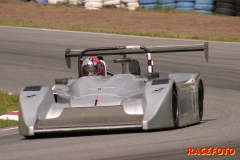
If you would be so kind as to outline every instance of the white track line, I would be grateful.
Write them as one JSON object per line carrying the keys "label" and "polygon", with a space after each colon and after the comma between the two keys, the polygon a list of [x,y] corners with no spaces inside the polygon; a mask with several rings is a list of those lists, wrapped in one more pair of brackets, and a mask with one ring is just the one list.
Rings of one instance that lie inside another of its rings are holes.
{"label": "white track line", "polygon": [[16,129],[18,129],[18,127],[12,127],[14,128],[9,128],[0,130],[1,131],[6,131]]}

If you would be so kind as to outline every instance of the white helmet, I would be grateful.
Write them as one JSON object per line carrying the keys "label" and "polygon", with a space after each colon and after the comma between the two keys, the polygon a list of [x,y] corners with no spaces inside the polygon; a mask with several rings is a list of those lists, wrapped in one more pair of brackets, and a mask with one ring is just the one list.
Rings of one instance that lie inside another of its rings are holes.
{"label": "white helmet", "polygon": [[103,71],[103,65],[102,63],[97,57],[93,56],[92,57],[86,58],[83,62],[81,68],[81,72],[82,76],[87,76],[98,75],[102,75]]}

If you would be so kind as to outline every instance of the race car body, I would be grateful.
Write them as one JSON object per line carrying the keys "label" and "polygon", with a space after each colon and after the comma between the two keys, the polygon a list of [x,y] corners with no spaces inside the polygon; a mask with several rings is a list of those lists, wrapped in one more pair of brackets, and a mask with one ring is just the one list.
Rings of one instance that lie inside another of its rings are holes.
{"label": "race car body", "polygon": [[[107,70],[106,64],[104,70],[104,74],[99,76],[82,76],[80,70],[78,78],[71,78],[55,79],[56,84],[51,88],[44,86],[28,86],[23,88],[20,93],[19,118],[19,133],[26,137],[33,136],[43,133],[93,131],[98,130],[139,129],[146,130],[166,128],[175,128],[201,122],[203,114],[204,87],[201,73],[197,72],[187,73],[169,73],[168,79],[159,79],[159,72],[153,72],[151,53],[172,52],[199,51],[204,51],[206,59],[208,59],[208,42],[203,45],[187,46],[173,46],[165,48],[153,48],[150,50],[143,46],[129,46],[98,48],[94,48],[86,49],[82,51],[67,49],[65,53],[66,62],[69,68],[71,67],[70,57],[78,57],[78,67],[81,68],[82,61],[82,57],[86,56],[105,55],[123,55],[123,58],[114,59],[114,63],[123,63],[122,74],[115,74]],[[138,61],[125,57],[129,54],[143,54],[147,55],[148,72],[144,75],[139,74],[139,65]],[[129,67],[130,73],[125,73],[126,67],[126,63],[129,63]],[[115,50],[120,52],[111,52]]]}

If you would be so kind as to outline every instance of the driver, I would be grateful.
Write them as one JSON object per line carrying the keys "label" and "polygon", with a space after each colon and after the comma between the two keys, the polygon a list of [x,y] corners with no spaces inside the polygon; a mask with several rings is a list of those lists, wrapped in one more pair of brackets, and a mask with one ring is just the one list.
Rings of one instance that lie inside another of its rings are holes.
{"label": "driver", "polygon": [[97,57],[93,56],[92,57],[86,58],[83,62],[81,68],[81,72],[82,76],[89,76],[98,75],[102,75],[103,71],[103,65],[102,63]]}

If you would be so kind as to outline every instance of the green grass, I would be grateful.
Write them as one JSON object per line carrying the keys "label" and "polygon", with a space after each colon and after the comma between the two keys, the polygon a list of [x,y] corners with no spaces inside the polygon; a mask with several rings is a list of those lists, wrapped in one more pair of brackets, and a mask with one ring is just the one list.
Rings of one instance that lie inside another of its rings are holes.
{"label": "green grass", "polygon": [[10,120],[0,120],[0,128],[8,127],[13,126],[17,126],[18,125],[18,121]]}
{"label": "green grass", "polygon": [[0,0],[0,3],[7,3],[7,0]]}
{"label": "green grass", "polygon": [[240,42],[240,38],[234,38],[236,39],[225,37],[220,37],[202,36],[189,35],[181,34],[172,34],[165,31],[159,32],[152,32],[150,31],[142,32],[131,30],[118,29],[108,28],[94,28],[79,26],[67,26],[69,25],[63,26],[47,24],[42,24],[34,23],[30,21],[26,22],[21,20],[13,21],[0,20],[0,25],[9,26],[27,27],[30,28],[44,28],[48,29],[65,30],[77,31],[94,32],[102,33],[119,34],[129,35],[146,36],[154,37],[169,38],[189,39],[206,40],[217,41],[236,42]]}
{"label": "green grass", "polygon": [[[19,97],[16,95],[8,95],[10,94],[0,92],[0,115],[2,115],[14,110],[18,110],[18,105]],[[0,120],[0,128],[11,126],[17,125],[18,122],[17,121],[9,120]]]}
{"label": "green grass", "polygon": [[18,96],[14,95],[8,95],[10,94],[0,92],[0,115],[5,114],[11,111],[19,109],[18,108],[18,98],[19,100]]}
{"label": "green grass", "polygon": [[174,13],[175,15],[176,11],[176,10],[168,8],[169,7],[162,7],[161,4],[156,4],[153,8],[149,9],[145,9],[141,7],[138,8],[134,11],[143,12],[153,12],[168,13]]}

